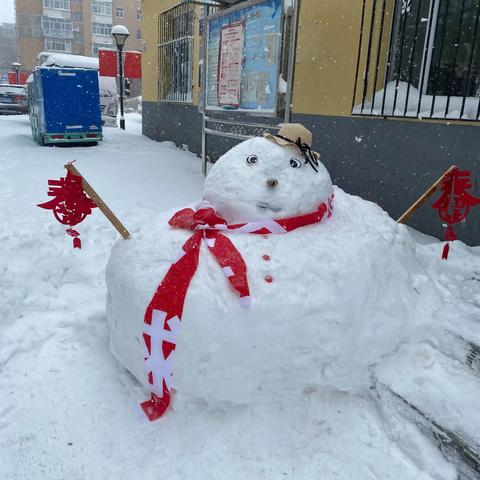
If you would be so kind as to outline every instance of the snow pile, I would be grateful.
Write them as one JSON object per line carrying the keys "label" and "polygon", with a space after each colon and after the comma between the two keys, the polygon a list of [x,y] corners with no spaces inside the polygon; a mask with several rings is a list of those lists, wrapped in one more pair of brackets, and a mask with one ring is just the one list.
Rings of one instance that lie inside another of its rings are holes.
{"label": "snow pile", "polygon": [[136,112],[137,113],[141,113],[142,111],[142,99],[141,95],[136,97],[131,97],[125,100],[124,105],[125,112],[130,113]]}
{"label": "snow pile", "polygon": [[422,412],[426,412],[441,426],[455,432],[461,432],[478,445],[480,445],[480,419],[478,413],[478,398],[480,398],[480,384],[471,371],[465,369],[461,363],[457,361],[452,362],[451,358],[434,348],[431,342],[420,342],[409,344],[404,344],[377,370],[377,375],[380,382],[385,382],[405,399],[415,404]]}
{"label": "snow pile", "polygon": [[125,35],[129,35],[129,32],[127,28],[123,25],[115,25],[112,29],[112,35],[118,34]]}
{"label": "snow pile", "polygon": [[65,54],[57,53],[51,53],[42,65],[48,67],[73,68],[83,68],[99,70],[99,62],[98,58],[94,57],[90,57],[78,55]]}
{"label": "snow pile", "polygon": [[[133,407],[145,399],[145,392],[109,352],[109,333],[105,316],[105,264],[118,235],[98,211],[81,224],[82,251],[74,250],[63,226],[55,222],[50,213],[34,206],[46,198],[47,179],[62,176],[64,163],[76,158],[78,168],[134,236],[131,241],[116,243],[115,252],[128,258],[126,245],[148,244],[153,253],[145,273],[151,277],[137,282],[147,301],[168,265],[175,241],[172,237],[165,243],[154,232],[165,232],[166,210],[194,202],[201,196],[203,179],[198,158],[167,143],[155,143],[141,136],[141,116],[127,115],[127,132],[109,128],[98,148],[42,148],[32,141],[27,116],[0,118],[0,317],[0,479],[35,479],[130,480],[139,476],[144,480],[162,477],[178,480],[255,479],[455,480],[457,472],[411,422],[380,411],[375,397],[361,388],[356,391],[334,388],[335,383],[349,385],[354,374],[342,373],[342,358],[337,351],[325,369],[303,391],[293,391],[307,375],[301,369],[313,364],[311,346],[319,347],[320,368],[328,362],[323,352],[332,352],[340,328],[333,320],[344,321],[350,342],[339,340],[338,347],[351,360],[380,355],[382,339],[398,329],[399,315],[394,309],[416,314],[428,306],[421,323],[429,321],[430,341],[436,346],[453,345],[445,330],[478,340],[480,251],[455,241],[447,263],[440,259],[441,246],[431,240],[412,243],[404,228],[396,226],[378,207],[336,190],[335,214],[304,241],[284,234],[281,245],[271,246],[271,237],[254,246],[251,236],[237,235],[233,240],[249,263],[253,308],[263,308],[274,297],[290,295],[282,286],[293,286],[292,297],[309,321],[301,324],[295,311],[274,355],[283,360],[287,342],[302,343],[292,338],[298,331],[305,346],[288,356],[298,367],[293,378],[271,390],[291,365],[274,366],[266,383],[270,389],[247,406],[184,396],[174,401],[173,410],[160,420],[146,426],[137,422]],[[211,288],[203,320],[208,325],[210,308],[226,308],[221,332],[233,313],[234,326],[245,343],[246,329],[240,329],[238,305],[208,252],[201,251],[201,263],[194,283],[201,277]],[[377,298],[384,318],[377,331],[358,311],[373,308],[373,279],[367,279],[367,271],[377,277],[379,292],[396,289],[398,300]],[[418,382],[430,372],[439,388],[446,368],[443,360],[428,370],[433,355],[419,352]],[[256,327],[250,317],[242,319],[261,338],[268,326],[277,339],[285,318],[280,311],[280,322],[269,312]],[[396,383],[406,395],[421,389],[416,379],[410,382],[406,362]],[[397,377],[396,361],[386,359],[381,370],[383,382]],[[309,331],[325,333],[324,321],[332,328],[332,343],[306,337]],[[351,320],[330,311],[335,302],[352,304]],[[470,383],[468,395],[455,394],[449,377],[448,403],[477,393]],[[290,260],[288,275],[281,267],[288,246],[288,257],[298,257],[298,265]],[[406,315],[404,338],[413,333],[414,320]],[[138,278],[145,255],[134,268],[133,256],[131,278]],[[368,340],[354,335],[368,332],[373,336],[364,353],[359,350]],[[402,303],[400,298],[408,289],[406,282],[416,292]],[[307,265],[303,251],[311,249],[315,261]],[[186,312],[183,332],[189,336],[188,326],[195,328]],[[264,252],[273,254],[270,263],[257,260]],[[349,277],[343,270],[343,254],[353,274]],[[262,279],[269,271],[275,279],[268,286]],[[181,244],[186,232],[170,232]],[[402,271],[388,279],[385,267]],[[215,331],[201,331],[209,342],[214,338]],[[449,403],[444,411],[453,415],[459,418]],[[407,343],[396,358],[410,351]],[[205,279],[205,268],[217,277]],[[210,371],[204,381],[217,381]],[[382,238],[367,244],[374,233]],[[326,298],[341,291],[341,299]],[[414,340],[424,337],[422,326]],[[366,374],[365,363],[355,369]],[[315,289],[308,281],[325,284]],[[306,283],[297,280],[308,272]],[[342,238],[334,230],[338,227],[344,234]],[[465,415],[462,422],[475,421]],[[326,310],[317,311],[322,301]]]}
{"label": "snow pile", "polygon": [[464,98],[459,96],[431,95],[423,94],[420,99],[420,90],[414,86],[403,81],[392,81],[387,83],[386,89],[382,89],[376,92],[374,100],[372,105],[372,99],[366,99],[363,108],[361,104],[355,106],[353,110],[353,114],[360,114],[383,115],[415,117],[424,118],[443,118],[473,120],[477,119],[478,110],[480,103],[480,99],[476,97],[468,97]]}

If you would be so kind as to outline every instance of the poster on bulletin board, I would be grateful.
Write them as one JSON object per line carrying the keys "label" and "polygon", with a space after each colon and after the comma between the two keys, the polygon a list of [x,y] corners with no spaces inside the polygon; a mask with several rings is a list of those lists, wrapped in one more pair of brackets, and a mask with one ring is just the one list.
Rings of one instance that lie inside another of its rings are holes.
{"label": "poster on bulletin board", "polygon": [[220,35],[220,44],[218,66],[218,101],[219,105],[223,106],[227,105],[239,108],[240,102],[241,76],[243,59],[244,31],[244,22],[239,22],[232,24],[223,26]]}
{"label": "poster on bulletin board", "polygon": [[206,111],[227,112],[259,113],[267,115],[276,115],[282,33],[282,0],[259,0],[220,12],[207,19],[207,31],[205,88],[206,92],[205,107]]}

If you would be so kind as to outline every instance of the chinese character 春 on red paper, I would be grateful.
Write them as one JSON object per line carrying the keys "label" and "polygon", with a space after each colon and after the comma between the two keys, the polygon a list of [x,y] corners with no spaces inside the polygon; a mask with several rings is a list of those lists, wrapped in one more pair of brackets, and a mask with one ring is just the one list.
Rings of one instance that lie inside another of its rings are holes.
{"label": "chinese character \u6625 on red paper", "polygon": [[58,180],[48,180],[49,189],[47,193],[54,198],[49,201],[38,205],[39,207],[52,210],[55,218],[61,223],[70,227],[65,231],[73,237],[73,248],[81,248],[81,243],[78,232],[72,228],[84,220],[92,211],[96,206],[92,199],[85,194],[82,184],[82,177],[73,174],[68,170],[66,177]]}
{"label": "chinese character \u6625 on red paper", "polygon": [[471,207],[480,204],[480,198],[476,198],[466,191],[472,187],[470,180],[470,171],[461,171],[455,167],[450,173],[446,174],[442,182],[441,187],[442,195],[431,207],[437,209],[440,217],[446,225],[445,236],[446,243],[441,257],[446,260],[448,258],[449,246],[448,242],[456,240],[458,238],[452,226],[454,224],[464,220],[467,216]]}

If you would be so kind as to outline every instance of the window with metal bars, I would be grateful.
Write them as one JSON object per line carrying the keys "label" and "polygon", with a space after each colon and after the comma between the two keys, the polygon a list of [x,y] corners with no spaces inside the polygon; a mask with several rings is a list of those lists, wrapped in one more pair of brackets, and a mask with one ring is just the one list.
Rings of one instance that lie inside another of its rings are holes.
{"label": "window with metal bars", "polygon": [[480,0],[365,0],[363,6],[352,114],[447,119],[480,120]]}
{"label": "window with metal bars", "polygon": [[194,15],[193,6],[188,3],[182,3],[159,15],[158,72],[159,101],[192,103],[193,86],[193,45]]}

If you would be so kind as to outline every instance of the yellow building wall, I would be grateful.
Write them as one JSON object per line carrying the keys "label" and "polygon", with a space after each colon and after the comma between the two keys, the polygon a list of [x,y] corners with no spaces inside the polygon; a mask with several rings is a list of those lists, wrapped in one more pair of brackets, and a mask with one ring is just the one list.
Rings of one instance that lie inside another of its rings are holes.
{"label": "yellow building wall", "polygon": [[[359,0],[301,0],[298,22],[292,101],[292,113],[339,116],[351,116],[352,104],[359,106],[362,102],[372,13],[373,2],[367,0],[364,14],[363,33],[358,74],[357,69],[363,2]],[[145,44],[145,50],[143,58],[143,96],[145,101],[154,102],[158,101],[158,18],[161,13],[180,3],[180,0],[142,0],[142,33]],[[388,0],[384,2],[376,2],[376,12],[373,18],[373,31],[368,72],[368,89],[365,93],[365,101],[371,101],[374,91],[379,92],[382,88],[386,69],[393,12],[394,0]],[[195,14],[193,80],[193,104],[197,106],[199,95],[199,60],[201,39],[199,35],[199,7],[195,6]],[[380,25],[383,19],[382,39],[380,39]],[[444,120],[428,120],[423,121],[444,123]],[[385,5],[384,13],[379,5]],[[354,88],[356,95],[354,103]]]}
{"label": "yellow building wall", "polygon": [[347,115],[351,113],[360,30],[360,24],[363,2],[359,0],[302,0],[298,26],[296,59],[293,94],[293,111],[297,113],[331,115]]}
{"label": "yellow building wall", "polygon": [[142,0],[142,17],[141,26],[144,43],[142,59],[142,92],[143,100],[149,102],[153,102],[157,101],[158,95],[158,83],[157,79],[158,65],[157,45],[158,41],[158,15],[160,10],[166,9],[175,4],[176,0]]}
{"label": "yellow building wall", "polygon": [[[330,115],[350,115],[352,103],[360,30],[360,23],[363,2],[352,0],[302,0],[299,18],[293,93],[293,112],[300,113]],[[158,102],[158,17],[161,13],[178,4],[180,0],[142,0],[142,35],[145,42],[145,50],[143,56],[143,96],[145,101]],[[194,104],[198,104],[199,88],[199,65],[200,39],[198,35],[198,21],[195,21],[194,57],[193,74],[194,87],[193,94]],[[367,11],[366,18],[371,13]]]}
{"label": "yellow building wall", "polygon": [[[194,61],[193,66],[193,76],[192,74],[193,81],[193,104],[198,106],[200,95],[200,80],[199,76],[200,64],[200,45],[203,40],[203,38],[199,36],[199,21],[194,21],[194,42],[193,47],[194,51],[193,56]],[[198,5],[195,9],[195,18],[198,18],[199,10]]]}
{"label": "yellow building wall", "polygon": [[[360,29],[360,21],[363,2],[351,0],[302,0],[299,19],[293,94],[293,112],[298,113],[305,113],[329,115],[349,115],[351,111]],[[161,13],[178,4],[180,0],[142,0],[142,34],[145,44],[143,58],[143,97],[145,101],[158,102],[158,18]],[[194,57],[193,76],[194,86],[193,103],[198,104],[199,88],[199,65],[200,39],[198,35],[198,21],[195,22]]]}

